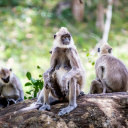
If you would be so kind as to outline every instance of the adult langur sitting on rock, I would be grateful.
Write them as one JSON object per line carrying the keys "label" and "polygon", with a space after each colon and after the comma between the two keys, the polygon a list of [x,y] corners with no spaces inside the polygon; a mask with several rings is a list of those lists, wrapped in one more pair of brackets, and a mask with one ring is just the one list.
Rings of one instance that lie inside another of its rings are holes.
{"label": "adult langur sitting on rock", "polygon": [[112,55],[112,50],[111,46],[107,43],[104,43],[101,48],[98,48],[99,56],[99,57],[96,61],[95,65],[96,79],[92,81],[90,90],[90,94],[100,93],[104,93],[121,92],[127,92],[128,90],[128,70],[124,63]]}
{"label": "adult langur sitting on rock", "polygon": [[[40,110],[50,110],[50,105],[49,96],[62,101],[68,100],[69,101],[69,105],[65,108],[61,109],[61,110],[59,113],[59,115],[63,115],[70,112],[76,108],[77,107],[76,98],[76,97],[80,95],[82,87],[84,86],[85,82],[85,70],[81,62],[75,45],[72,37],[67,28],[63,27],[54,35],[53,47],[52,47],[50,67],[43,75],[44,81],[44,85],[43,89],[40,94],[36,103],[34,107],[33,103],[30,107],[22,110],[26,110],[34,108],[41,106],[39,109]],[[43,105],[42,103],[43,101]]]}

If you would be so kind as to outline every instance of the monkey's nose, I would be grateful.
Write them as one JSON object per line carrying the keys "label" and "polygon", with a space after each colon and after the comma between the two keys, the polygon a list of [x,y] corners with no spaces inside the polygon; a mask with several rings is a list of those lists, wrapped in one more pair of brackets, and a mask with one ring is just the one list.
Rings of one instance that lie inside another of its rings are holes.
{"label": "monkey's nose", "polygon": [[63,43],[66,45],[68,45],[70,42],[70,40],[66,37]]}
{"label": "monkey's nose", "polygon": [[9,81],[9,77],[10,79],[9,75],[7,78],[2,78],[2,80],[6,83],[10,82]]}
{"label": "monkey's nose", "polygon": [[10,81],[2,78],[2,80],[6,83],[8,83]]}

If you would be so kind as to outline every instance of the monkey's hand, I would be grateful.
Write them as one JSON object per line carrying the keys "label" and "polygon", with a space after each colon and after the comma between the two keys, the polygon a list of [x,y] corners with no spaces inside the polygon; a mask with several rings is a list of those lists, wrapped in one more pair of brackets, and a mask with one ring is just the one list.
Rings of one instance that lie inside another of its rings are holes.
{"label": "monkey's hand", "polygon": [[7,106],[17,103],[16,102],[14,99],[9,99],[7,100],[8,104]]}
{"label": "monkey's hand", "polygon": [[38,109],[41,110],[45,110],[50,111],[50,105],[46,103],[45,103]]}
{"label": "monkey's hand", "polygon": [[61,91],[63,96],[66,97],[68,94],[69,89],[68,88],[68,81],[65,76],[64,76],[62,80]]}
{"label": "monkey's hand", "polygon": [[51,88],[51,82],[50,78],[46,78],[44,82],[44,87],[47,89]]}

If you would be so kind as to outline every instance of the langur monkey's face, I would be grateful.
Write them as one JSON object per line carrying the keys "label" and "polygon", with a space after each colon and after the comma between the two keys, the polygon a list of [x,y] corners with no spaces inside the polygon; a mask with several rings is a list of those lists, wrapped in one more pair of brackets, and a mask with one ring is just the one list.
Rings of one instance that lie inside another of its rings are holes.
{"label": "langur monkey's face", "polygon": [[104,43],[101,47],[102,48],[98,48],[98,52],[100,55],[105,54],[112,54],[112,48],[108,43]]}
{"label": "langur monkey's face", "polygon": [[[71,38],[70,34],[63,34],[61,37],[61,43],[64,45],[69,45],[70,43]],[[56,37],[56,35],[54,35],[54,40]]]}
{"label": "langur monkey's face", "polygon": [[67,29],[68,28],[62,27],[61,28],[54,36],[54,43],[53,41],[54,46],[59,47],[63,47],[64,48],[69,47],[74,45],[74,43],[71,35]]}
{"label": "langur monkey's face", "polygon": [[4,83],[8,83],[10,79],[10,74],[12,70],[12,69],[9,70],[5,68],[1,68],[0,73],[0,77],[1,79]]}

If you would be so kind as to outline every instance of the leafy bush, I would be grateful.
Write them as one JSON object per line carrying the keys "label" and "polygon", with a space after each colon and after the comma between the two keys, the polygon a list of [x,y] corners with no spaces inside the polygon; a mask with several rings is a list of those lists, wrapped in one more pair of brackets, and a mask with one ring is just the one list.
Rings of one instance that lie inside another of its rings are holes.
{"label": "leafy bush", "polygon": [[[32,76],[30,72],[27,72],[26,75],[27,79],[28,77],[29,82],[26,83],[25,86],[30,86],[32,89],[31,90],[26,92],[29,96],[28,97],[26,96],[25,95],[24,99],[29,99],[37,97],[38,92],[43,89],[43,84],[44,86],[43,79],[42,75],[39,75],[39,79],[36,79],[32,78]],[[40,66],[37,66],[37,69],[41,69]]]}
{"label": "leafy bush", "polygon": [[20,0],[0,0],[0,6],[6,6],[10,5],[11,6],[15,6],[19,4]]}

